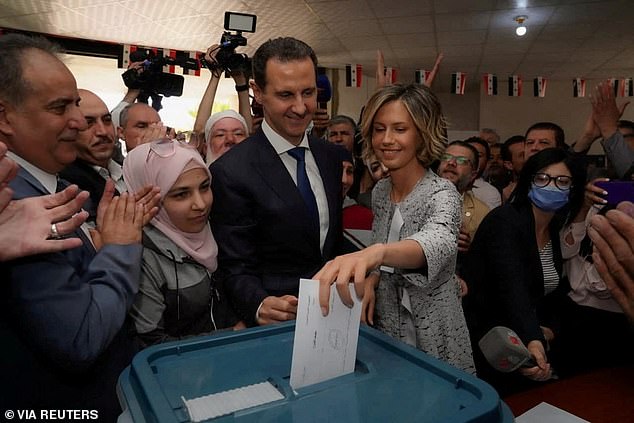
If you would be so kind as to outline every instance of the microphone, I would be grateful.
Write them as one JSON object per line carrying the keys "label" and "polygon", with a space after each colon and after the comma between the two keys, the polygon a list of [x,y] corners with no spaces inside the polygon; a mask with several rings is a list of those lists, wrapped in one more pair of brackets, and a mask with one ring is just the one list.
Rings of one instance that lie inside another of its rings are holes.
{"label": "microphone", "polygon": [[327,109],[327,102],[331,100],[332,96],[332,88],[329,80],[326,74],[318,74],[316,83],[317,87],[317,99],[320,109]]}
{"label": "microphone", "polygon": [[512,330],[506,327],[496,326],[487,332],[480,340],[478,344],[485,358],[490,365],[497,370],[502,372],[509,373],[514,371],[521,367],[533,367],[537,365],[533,359],[530,353],[517,334]]}

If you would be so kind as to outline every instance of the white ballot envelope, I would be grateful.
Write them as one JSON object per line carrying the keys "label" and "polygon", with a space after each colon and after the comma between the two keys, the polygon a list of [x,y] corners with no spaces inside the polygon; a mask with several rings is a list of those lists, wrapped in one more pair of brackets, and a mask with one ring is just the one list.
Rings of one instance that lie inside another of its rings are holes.
{"label": "white ballot envelope", "polygon": [[300,279],[300,283],[297,314],[291,368],[290,385],[294,390],[353,372],[355,366],[361,311],[361,301],[357,297],[352,284],[348,285],[355,305],[350,309],[343,304],[334,285],[331,285],[329,315],[323,318],[319,302],[319,284],[317,280]]}

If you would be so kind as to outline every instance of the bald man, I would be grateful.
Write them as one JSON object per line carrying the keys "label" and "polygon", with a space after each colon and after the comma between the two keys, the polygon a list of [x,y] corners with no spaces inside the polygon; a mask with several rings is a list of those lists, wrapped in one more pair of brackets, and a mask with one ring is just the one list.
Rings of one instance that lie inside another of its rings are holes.
{"label": "bald man", "polygon": [[84,208],[89,212],[88,222],[94,222],[96,216],[98,203],[103,193],[106,181],[109,177],[114,180],[117,193],[126,192],[126,186],[123,180],[122,167],[112,159],[115,149],[115,128],[113,124],[111,114],[103,100],[94,93],[84,89],[79,89],[80,102],[79,107],[85,118],[87,124],[84,129],[79,131],[76,141],[77,159],[59,174],[62,178],[77,185],[90,193],[90,204],[86,204]]}
{"label": "bald man", "polygon": [[[157,111],[145,103],[135,103],[125,107],[121,112],[119,117],[120,123],[118,130],[118,137],[126,142],[126,151],[130,151],[138,145],[151,140],[152,137],[148,138],[152,129],[157,129],[157,124],[161,124],[161,119]],[[162,135],[166,134],[163,127]],[[156,131],[156,138],[160,137]],[[160,132],[162,125],[158,128]]]}

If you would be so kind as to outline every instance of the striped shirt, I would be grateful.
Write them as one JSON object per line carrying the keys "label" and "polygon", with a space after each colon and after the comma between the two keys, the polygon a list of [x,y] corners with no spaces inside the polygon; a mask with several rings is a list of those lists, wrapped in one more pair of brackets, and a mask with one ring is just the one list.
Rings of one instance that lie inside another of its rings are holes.
{"label": "striped shirt", "polygon": [[553,255],[552,242],[549,240],[547,244],[544,247],[539,253],[542,267],[544,284],[545,294],[548,294],[556,289],[559,283],[559,276],[555,267]]}

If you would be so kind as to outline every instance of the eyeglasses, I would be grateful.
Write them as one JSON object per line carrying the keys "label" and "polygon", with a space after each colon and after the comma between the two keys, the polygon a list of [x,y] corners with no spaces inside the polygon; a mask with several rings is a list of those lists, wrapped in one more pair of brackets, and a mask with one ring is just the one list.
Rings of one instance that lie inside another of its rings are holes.
{"label": "eyeglasses", "polygon": [[572,177],[565,175],[551,176],[545,173],[537,173],[533,175],[532,182],[538,187],[545,187],[550,184],[550,182],[554,180],[555,186],[559,189],[563,191],[569,190],[572,186]]}
{"label": "eyeglasses", "polygon": [[440,157],[440,161],[447,162],[454,160],[459,165],[472,164],[469,158],[468,158],[464,156],[456,156],[446,153]]}

